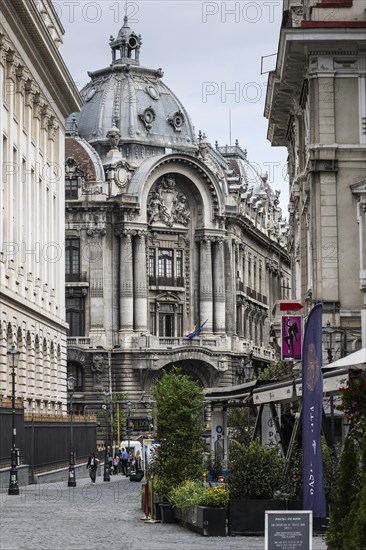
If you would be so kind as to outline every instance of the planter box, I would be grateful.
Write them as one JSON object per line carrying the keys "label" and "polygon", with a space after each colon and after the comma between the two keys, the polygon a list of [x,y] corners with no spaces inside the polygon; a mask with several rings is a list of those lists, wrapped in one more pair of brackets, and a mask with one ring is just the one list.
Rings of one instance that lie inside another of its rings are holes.
{"label": "planter box", "polygon": [[249,499],[247,500],[231,500],[229,504],[229,521],[228,528],[230,536],[241,535],[263,535],[265,530],[265,510],[302,510],[302,504],[300,501],[262,500]]}
{"label": "planter box", "polygon": [[216,507],[197,506],[184,510],[175,509],[175,516],[178,522],[185,527],[195,532],[205,536],[219,536],[223,537],[226,536],[226,508]]}
{"label": "planter box", "polygon": [[160,503],[161,519],[162,523],[173,523],[175,522],[174,509],[172,505],[168,503]]}

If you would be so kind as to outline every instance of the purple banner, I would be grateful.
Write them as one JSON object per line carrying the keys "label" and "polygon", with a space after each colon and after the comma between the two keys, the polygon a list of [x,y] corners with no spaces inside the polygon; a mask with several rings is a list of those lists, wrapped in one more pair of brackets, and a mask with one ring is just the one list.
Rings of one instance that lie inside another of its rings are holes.
{"label": "purple banner", "polygon": [[282,353],[282,359],[284,360],[288,359],[301,360],[302,339],[302,317],[298,315],[287,316],[283,315],[282,318],[281,331]]}
{"label": "purple banner", "polygon": [[303,465],[303,510],[313,510],[313,517],[326,517],[326,508],[324,486],[321,441],[322,409],[323,399],[322,354],[322,304],[316,304],[310,313],[305,328],[303,347],[302,376],[302,443]]}

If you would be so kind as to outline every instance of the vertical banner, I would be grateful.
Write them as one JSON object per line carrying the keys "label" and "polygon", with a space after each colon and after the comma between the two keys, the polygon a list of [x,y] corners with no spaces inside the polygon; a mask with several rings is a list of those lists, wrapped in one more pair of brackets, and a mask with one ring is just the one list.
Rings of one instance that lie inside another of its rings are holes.
{"label": "vertical banner", "polygon": [[282,360],[290,359],[291,360],[301,360],[302,338],[302,317],[298,315],[294,315],[290,316],[284,315],[281,322],[281,336],[282,352],[281,356]]}
{"label": "vertical banner", "polygon": [[321,441],[322,410],[323,396],[322,357],[322,304],[317,304],[311,311],[306,324],[303,345],[302,378],[302,443],[303,465],[303,510],[313,510],[314,517],[326,517],[326,508],[324,486]]}

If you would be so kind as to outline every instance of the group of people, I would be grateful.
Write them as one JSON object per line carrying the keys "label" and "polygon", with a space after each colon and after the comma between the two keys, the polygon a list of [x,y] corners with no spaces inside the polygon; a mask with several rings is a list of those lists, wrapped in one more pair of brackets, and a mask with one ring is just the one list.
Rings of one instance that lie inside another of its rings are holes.
{"label": "group of people", "polygon": [[[125,447],[120,450],[113,455],[112,453],[108,451],[107,456],[109,466],[110,474],[115,475],[121,473],[127,477],[129,473],[128,470],[129,455]],[[96,457],[95,453],[91,453],[88,459],[87,466],[86,466],[89,470],[89,475],[93,484],[95,483],[97,470],[100,460]],[[137,450],[135,455],[131,458],[131,470],[136,471],[141,470],[142,464],[140,452],[141,451]]]}

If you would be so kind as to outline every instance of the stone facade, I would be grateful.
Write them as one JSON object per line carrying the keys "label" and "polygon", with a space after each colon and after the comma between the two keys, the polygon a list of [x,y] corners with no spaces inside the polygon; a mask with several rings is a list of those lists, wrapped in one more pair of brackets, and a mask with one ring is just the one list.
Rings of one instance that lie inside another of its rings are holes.
{"label": "stone facade", "polygon": [[7,365],[7,352],[14,343],[20,352],[16,383],[17,397],[23,400],[25,410],[53,414],[66,412],[66,334],[64,288],[64,154],[65,118],[70,111],[81,107],[81,99],[57,50],[62,38],[62,28],[52,5],[48,0],[39,1],[25,0],[1,3],[0,42],[0,118],[2,183],[0,193],[1,224],[0,229],[0,396],[7,398],[11,395],[11,372]]}
{"label": "stone facade", "polygon": [[287,146],[289,155],[290,211],[290,227],[289,250],[292,260],[294,297],[309,306],[321,300],[324,305],[324,324],[329,321],[333,330],[334,360],[362,346],[366,346],[365,219],[366,131],[366,89],[365,14],[366,2],[362,0],[305,0],[301,6],[295,0],[286,0],[280,36],[276,70],[270,73],[265,114],[269,121],[268,137],[273,146]]}
{"label": "stone facade", "polygon": [[[104,389],[120,393],[137,404],[132,414],[134,422],[147,417],[143,404],[149,396],[152,384],[171,365],[180,366],[203,387],[226,386],[244,381],[244,365],[252,360],[253,368],[263,368],[276,357],[270,342],[272,309],[277,299],[288,298],[291,275],[286,245],[287,227],[279,206],[279,193],[272,190],[265,176],[260,176],[247,160],[247,152],[239,146],[212,146],[201,132],[197,138],[185,107],[163,83],[161,70],[140,67],[140,37],[132,32],[126,19],[117,39],[111,38],[112,65],[90,74],[91,80],[81,92],[87,103],[80,114],[69,116],[66,143],[66,306],[69,325],[68,351],[69,369],[77,374],[80,384],[74,399],[80,411],[100,407]],[[201,332],[191,340],[186,336],[204,323]]]}

